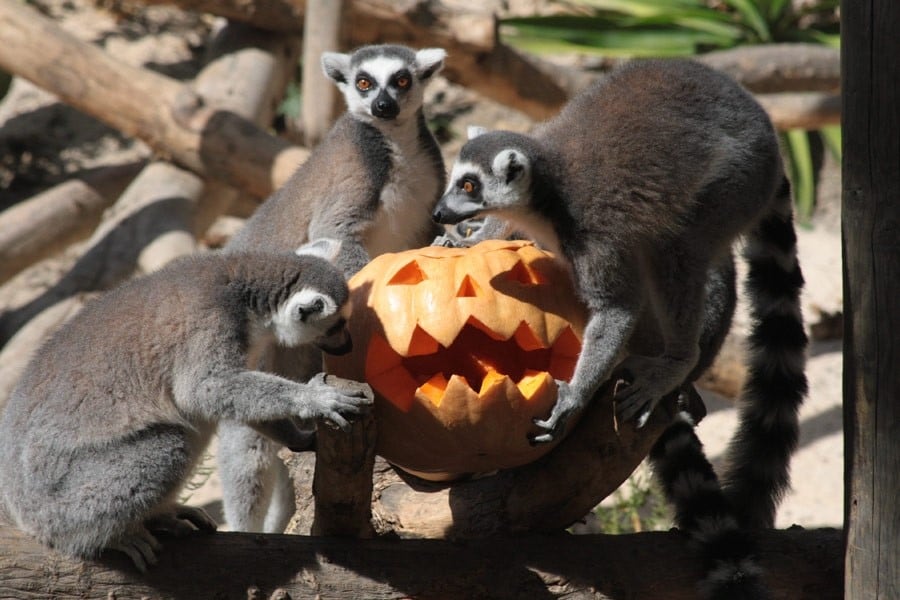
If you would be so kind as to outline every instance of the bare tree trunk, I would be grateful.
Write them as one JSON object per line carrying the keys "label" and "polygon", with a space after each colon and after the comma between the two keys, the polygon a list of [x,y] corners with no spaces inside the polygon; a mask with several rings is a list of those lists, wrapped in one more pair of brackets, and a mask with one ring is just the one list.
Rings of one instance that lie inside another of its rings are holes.
{"label": "bare tree trunk", "polygon": [[331,127],[339,109],[337,88],[323,72],[320,62],[320,58],[323,52],[341,50],[341,26],[344,9],[344,0],[307,0],[303,42],[302,91],[302,109],[301,113],[303,140],[305,145],[311,148],[318,144]]}

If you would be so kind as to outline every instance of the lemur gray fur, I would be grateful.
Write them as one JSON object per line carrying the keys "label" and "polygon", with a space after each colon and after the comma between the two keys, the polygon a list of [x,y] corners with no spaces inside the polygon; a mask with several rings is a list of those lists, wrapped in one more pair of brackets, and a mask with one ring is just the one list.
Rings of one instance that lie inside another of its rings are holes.
{"label": "lemur gray fur", "polygon": [[152,274],[127,283],[89,303],[40,347],[11,396],[0,419],[0,505],[17,526],[47,545],[71,556],[89,558],[108,548],[126,553],[141,572],[156,561],[160,546],[155,533],[185,534],[196,529],[214,531],[217,524],[201,509],[178,504],[176,495],[200,458],[219,420],[247,422],[292,417],[311,422],[320,417],[346,430],[347,419],[368,409],[365,395],[346,394],[324,383],[324,375],[303,383],[246,368],[247,350],[261,336],[272,336],[285,346],[313,344],[332,352],[348,352],[351,342],[345,324],[349,315],[348,290],[342,272],[322,258],[322,241],[291,254],[210,254],[185,257]]}
{"label": "lemur gray fur", "polygon": [[[653,456],[667,492],[676,506],[677,522],[713,553],[703,591],[709,597],[733,597],[739,587],[748,597],[765,597],[752,557],[754,550],[741,528],[773,527],[775,508],[788,484],[789,459],[798,439],[797,411],[806,392],[805,361],[806,340],[799,302],[803,281],[797,257],[789,183],[785,177],[773,128],[765,112],[744,89],[726,76],[691,61],[635,61],[573,98],[558,116],[538,127],[531,136],[499,131],[477,135],[462,148],[445,193],[434,212],[436,222],[449,225],[473,217],[499,218],[564,258],[570,266],[579,292],[591,312],[572,381],[559,383],[559,400],[549,416],[534,421],[544,431],[533,439],[538,444],[560,435],[567,420],[584,409],[602,383],[621,373],[631,383],[616,390],[618,415],[643,424],[661,398],[696,375],[707,281],[740,236],[745,239],[744,255],[750,267],[747,285],[754,320],[748,380],[743,391],[738,431],[731,443],[722,492],[689,423],[675,427],[657,444]],[[678,464],[686,456],[696,459],[692,465]]]}
{"label": "lemur gray fur", "polygon": [[[424,88],[443,67],[444,50],[437,48],[415,50],[395,44],[362,47],[349,54],[324,53],[321,60],[325,74],[339,86],[348,108],[304,164],[300,166],[287,183],[265,201],[227,246],[225,250],[281,250],[320,236],[343,241],[341,266],[349,278],[371,258],[382,253],[429,245],[439,230],[431,221],[431,213],[444,187],[446,176],[440,150],[426,123],[423,110]],[[260,424],[253,430],[235,423],[220,428],[219,463],[221,470],[226,521],[233,530],[282,532],[294,509],[293,489],[285,467],[275,454],[282,444],[300,450],[312,444],[312,432],[298,430],[290,421]],[[309,347],[288,351],[259,347],[259,367],[302,381],[321,369],[321,354]]]}

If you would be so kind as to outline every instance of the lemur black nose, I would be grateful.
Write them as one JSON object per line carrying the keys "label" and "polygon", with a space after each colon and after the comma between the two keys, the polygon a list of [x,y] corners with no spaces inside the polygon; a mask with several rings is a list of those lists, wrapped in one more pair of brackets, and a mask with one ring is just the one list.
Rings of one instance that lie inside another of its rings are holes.
{"label": "lemur black nose", "polygon": [[376,117],[384,119],[393,119],[399,114],[399,106],[395,100],[382,91],[375,99],[372,104],[372,114]]}

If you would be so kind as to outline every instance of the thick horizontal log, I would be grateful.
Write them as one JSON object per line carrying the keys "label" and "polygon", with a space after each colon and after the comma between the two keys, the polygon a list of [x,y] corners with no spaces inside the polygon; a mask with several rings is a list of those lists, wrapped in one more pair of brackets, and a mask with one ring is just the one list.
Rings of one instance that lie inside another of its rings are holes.
{"label": "thick horizontal log", "polygon": [[167,260],[165,256],[171,248],[159,248],[149,253],[144,253],[149,244],[164,234],[183,231],[184,223],[189,222],[190,216],[203,189],[203,182],[195,174],[161,161],[156,161],[143,169],[111,208],[80,252],[76,264],[54,284],[28,303],[0,315],[0,345],[4,344],[25,324],[44,310],[67,298],[83,292],[103,291],[111,288],[132,275],[139,263],[149,270]]}
{"label": "thick horizontal log", "polygon": [[[415,0],[404,2],[389,0],[347,1],[342,37],[350,46],[387,42],[401,43],[416,47],[443,47],[449,54],[443,74],[450,80],[474,90],[491,99],[512,106],[534,118],[542,119],[553,115],[566,100],[566,93],[552,72],[540,70],[529,57],[499,43],[495,16],[488,8],[468,6],[464,9],[437,1]],[[229,0],[222,2],[207,0],[142,0],[147,3],[174,4],[184,9],[210,13],[242,20],[259,27],[280,31],[301,31],[306,3],[275,0]],[[293,10],[290,17],[285,16],[289,9]]]}
{"label": "thick horizontal log", "polygon": [[758,94],[797,92],[821,92],[836,93],[840,91],[840,53],[837,49],[817,44],[786,43],[746,46],[707,53],[696,57],[698,61],[729,74],[751,91]]}
{"label": "thick horizontal log", "polygon": [[96,46],[79,40],[29,6],[13,0],[1,0],[0,8],[0,68],[22,77],[59,96],[61,100],[119,130],[146,142],[163,156],[207,178],[218,179],[263,198],[289,177],[295,168],[307,158],[308,151],[271,135],[248,119],[209,103],[192,88],[168,77],[118,61]]}
{"label": "thick horizontal log", "polygon": [[[430,599],[471,598],[513,599],[530,598],[642,598],[658,600],[694,600],[701,565],[679,532],[660,532],[624,535],[565,535],[486,539],[464,544],[439,540],[368,540],[231,533],[197,534],[181,540],[165,539],[160,562],[147,575],[139,575],[124,557],[111,553],[98,561],[81,562],[59,556],[11,528],[0,528],[0,597],[18,600],[53,597],[58,600],[81,598],[158,599],[210,598],[227,599],[307,598]],[[841,531],[832,529],[793,530],[759,532],[760,559],[775,599],[838,599],[842,597]]]}
{"label": "thick horizontal log", "polygon": [[758,94],[756,98],[769,115],[775,128],[781,131],[792,129],[800,129],[813,130],[832,125],[841,125],[841,98],[839,94],[835,94],[811,92],[803,93]]}
{"label": "thick horizontal log", "polygon": [[51,255],[79,240],[87,237],[100,221],[104,210],[111,206],[119,195],[138,172],[143,163],[132,163],[90,170],[19,203],[0,213],[0,284],[25,267]]}

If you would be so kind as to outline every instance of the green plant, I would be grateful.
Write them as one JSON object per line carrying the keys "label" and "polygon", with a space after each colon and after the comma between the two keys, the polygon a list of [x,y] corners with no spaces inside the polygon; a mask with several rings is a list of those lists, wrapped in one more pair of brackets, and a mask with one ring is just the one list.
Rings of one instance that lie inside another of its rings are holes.
{"label": "green plant", "polygon": [[599,530],[608,534],[634,533],[666,529],[671,527],[672,517],[664,496],[648,467],[640,466],[635,473],[606,500],[593,511]]}
{"label": "green plant", "polygon": [[[569,0],[565,15],[504,19],[500,30],[503,41],[526,51],[542,54],[570,52],[617,57],[685,56],[743,45],[779,42],[808,42],[838,47],[840,42],[837,12],[840,0]],[[814,132],[790,131],[782,135],[788,171],[792,179],[800,223],[807,222],[812,213],[816,190],[816,178],[814,148],[825,145],[840,158],[839,129],[831,128]]]}

